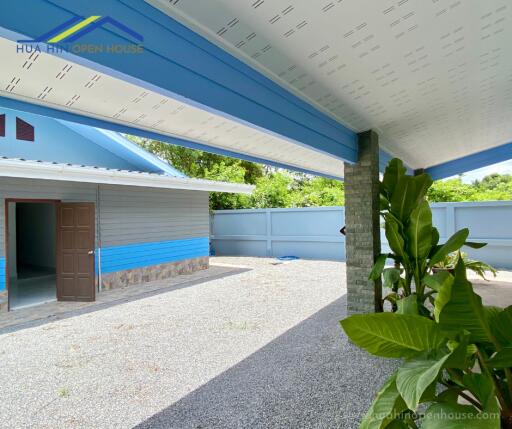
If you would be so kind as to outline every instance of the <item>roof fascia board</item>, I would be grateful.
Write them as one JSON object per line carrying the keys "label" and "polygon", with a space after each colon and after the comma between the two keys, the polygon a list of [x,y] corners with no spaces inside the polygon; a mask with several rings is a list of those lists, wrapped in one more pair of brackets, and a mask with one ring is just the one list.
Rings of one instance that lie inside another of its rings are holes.
{"label": "roof fascia board", "polygon": [[255,186],[235,183],[220,182],[160,175],[155,174],[114,170],[59,164],[43,163],[35,161],[27,161],[7,159],[1,159],[0,164],[0,176],[5,177],[63,181],[143,187],[218,192],[251,194]]}

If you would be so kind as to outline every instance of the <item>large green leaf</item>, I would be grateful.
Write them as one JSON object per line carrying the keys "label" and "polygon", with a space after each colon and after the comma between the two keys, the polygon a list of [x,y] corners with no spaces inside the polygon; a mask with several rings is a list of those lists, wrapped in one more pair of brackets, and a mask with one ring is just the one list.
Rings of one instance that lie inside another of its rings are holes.
{"label": "large green leaf", "polygon": [[396,419],[392,421],[386,426],[384,427],[387,429],[408,429],[412,426],[408,426],[404,421],[397,419]]}
{"label": "large green leaf", "polygon": [[469,334],[466,330],[464,333],[459,336],[457,340],[451,340],[447,342],[448,347],[451,352],[449,357],[446,363],[446,368],[467,369],[468,367],[468,359],[476,353],[476,346],[473,344],[469,345]]}
{"label": "large green leaf", "polygon": [[469,229],[465,228],[458,231],[448,239],[448,241],[438,249],[432,257],[429,263],[431,267],[440,262],[449,254],[453,252],[458,251],[464,244],[469,234]]}
{"label": "large green leaf", "polygon": [[419,314],[418,299],[416,294],[412,294],[408,296],[401,299],[397,300],[397,314],[402,314],[417,315]]}
{"label": "large green leaf", "polygon": [[389,199],[394,193],[396,186],[398,182],[406,173],[406,169],[403,164],[401,160],[397,158],[392,158],[394,159],[390,160],[386,168],[383,176],[382,185],[387,194]]}
{"label": "large green leaf", "polygon": [[396,373],[384,384],[378,393],[377,396],[360,424],[359,429],[377,429],[386,428],[396,417],[399,414],[406,410],[406,406],[405,403],[399,394],[396,385]]}
{"label": "large green leaf", "polygon": [[466,241],[463,245],[474,249],[479,249],[484,247],[488,244],[487,243],[481,242],[472,242]]}
{"label": "large green leaf", "polygon": [[436,349],[445,341],[444,336],[438,325],[426,317],[411,315],[404,315],[393,313],[379,313],[375,314],[363,314],[350,316],[340,322],[350,340],[360,347],[377,356],[393,358],[408,357],[420,352]]}
{"label": "large green leaf", "polygon": [[387,191],[382,184],[383,183],[380,183],[379,190],[379,205],[380,211],[385,211],[389,210],[390,204]]}
{"label": "large green leaf", "polygon": [[369,280],[377,280],[381,277],[385,264],[387,258],[387,254],[380,254],[377,258],[376,262],[375,263],[369,276]]}
{"label": "large green leaf", "polygon": [[400,232],[400,227],[397,221],[390,216],[386,216],[385,228],[385,232],[388,243],[392,251],[403,260],[406,261],[408,260],[407,256],[405,252],[405,243],[403,238]]}
{"label": "large green leaf", "polygon": [[455,277],[452,285],[449,301],[444,304],[437,317],[439,324],[444,331],[454,334],[466,329],[470,334],[470,341],[475,342],[494,342],[494,337],[492,334],[487,314],[482,304],[481,297],[474,292],[471,284],[466,278],[466,269],[461,257],[455,269]]}
{"label": "large green leaf", "polygon": [[500,421],[498,416],[479,413],[473,406],[448,403],[443,402],[434,404],[427,409],[420,429],[500,429]]}
{"label": "large green leaf", "polygon": [[395,283],[400,280],[400,270],[396,268],[387,268],[383,270],[383,286],[385,287],[392,288]]}
{"label": "large green leaf", "polygon": [[495,386],[491,376],[487,374],[477,373],[476,372],[464,374],[463,379],[463,383],[466,387],[480,403],[482,406],[484,411],[490,414],[500,414],[500,407],[495,392]]}
{"label": "large green leaf", "polygon": [[424,200],[427,195],[428,189],[433,185],[433,180],[431,176],[426,173],[422,173],[424,174],[417,175],[413,177],[416,195],[416,199],[415,203],[417,204]]}
{"label": "large green leaf", "polygon": [[486,307],[487,312],[488,312],[491,329],[499,344],[504,347],[512,347],[512,305],[504,309]]}
{"label": "large green leaf", "polygon": [[398,391],[406,403],[408,408],[412,410],[416,410],[424,393],[438,377],[445,363],[451,355],[447,354],[439,357],[438,356],[419,358],[414,358],[404,363],[402,367],[398,369],[396,383]]}
{"label": "large green leaf", "polygon": [[416,259],[419,260],[426,258],[428,255],[432,246],[432,212],[427,201],[423,200],[420,204],[415,207],[411,213],[408,225],[406,231],[408,252]]}
{"label": "large green leaf", "polygon": [[430,276],[429,281],[430,285],[427,283],[429,286],[437,282],[436,287],[438,292],[435,298],[434,307],[434,316],[436,321],[439,322],[439,317],[445,305],[450,301],[452,293],[452,288],[454,281],[454,277],[450,273],[446,271],[442,271]]}
{"label": "large green leaf", "polygon": [[446,282],[453,281],[453,277],[449,271],[443,270],[444,271],[439,271],[431,275],[429,274],[422,278],[422,283],[426,285],[430,288],[434,290],[439,292],[439,291],[443,286]]}
{"label": "large green leaf", "polygon": [[425,197],[429,188],[432,184],[432,178],[427,174],[423,174],[416,176],[409,176],[405,175],[400,178],[397,183],[393,194],[390,201],[390,210],[401,222],[406,223],[412,211]]}
{"label": "large green leaf", "polygon": [[436,227],[432,227],[432,232],[431,245],[431,249],[436,246],[437,246],[439,242],[440,236],[438,229]]}
{"label": "large green leaf", "polygon": [[499,351],[488,361],[488,365],[494,368],[512,368],[512,347],[508,347],[503,349]]}

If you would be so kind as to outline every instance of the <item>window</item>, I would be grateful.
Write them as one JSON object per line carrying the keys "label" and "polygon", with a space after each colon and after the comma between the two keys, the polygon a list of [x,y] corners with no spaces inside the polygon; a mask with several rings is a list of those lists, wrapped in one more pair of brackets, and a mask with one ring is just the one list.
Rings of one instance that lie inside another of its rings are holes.
{"label": "window", "polygon": [[17,117],[16,118],[16,137],[18,140],[31,141],[33,142],[35,139],[34,127],[28,123]]}
{"label": "window", "polygon": [[1,114],[0,117],[0,137],[5,137],[5,126],[6,116],[5,114]]}

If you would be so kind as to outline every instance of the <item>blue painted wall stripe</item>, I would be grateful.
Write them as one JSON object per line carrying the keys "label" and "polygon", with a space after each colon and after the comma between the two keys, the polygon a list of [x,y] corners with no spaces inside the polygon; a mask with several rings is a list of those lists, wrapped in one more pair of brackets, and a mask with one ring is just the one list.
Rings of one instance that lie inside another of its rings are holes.
{"label": "blue painted wall stripe", "polygon": [[165,263],[178,261],[192,258],[205,257],[209,255],[209,237],[200,237],[196,238],[178,240],[144,243],[132,244],[121,246],[106,247],[101,249],[101,269],[103,274],[120,271],[151,266]]}
{"label": "blue painted wall stripe", "polygon": [[6,260],[4,257],[0,257],[0,291],[2,291],[6,289]]}

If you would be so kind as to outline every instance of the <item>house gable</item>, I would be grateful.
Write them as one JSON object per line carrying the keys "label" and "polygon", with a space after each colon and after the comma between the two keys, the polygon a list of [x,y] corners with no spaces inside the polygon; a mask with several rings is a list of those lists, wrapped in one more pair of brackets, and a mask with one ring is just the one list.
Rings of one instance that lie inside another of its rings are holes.
{"label": "house gable", "polygon": [[[89,166],[163,174],[178,177],[185,176],[166,163],[116,133],[36,115],[9,109],[1,109],[0,115],[5,115],[4,136],[0,136],[0,157],[13,158]],[[28,127],[33,127],[33,139],[20,139],[20,123],[26,124],[24,133]]]}

